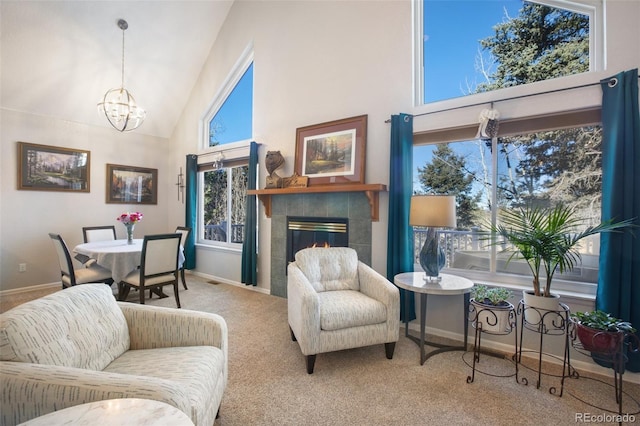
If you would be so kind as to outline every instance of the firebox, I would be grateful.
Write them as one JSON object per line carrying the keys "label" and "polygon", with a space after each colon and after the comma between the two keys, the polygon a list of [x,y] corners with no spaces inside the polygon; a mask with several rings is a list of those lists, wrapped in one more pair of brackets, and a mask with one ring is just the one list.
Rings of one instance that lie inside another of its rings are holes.
{"label": "firebox", "polygon": [[294,256],[297,251],[308,247],[321,246],[348,247],[349,243],[348,224],[348,218],[314,217],[295,217],[287,216],[287,264],[295,260]]}

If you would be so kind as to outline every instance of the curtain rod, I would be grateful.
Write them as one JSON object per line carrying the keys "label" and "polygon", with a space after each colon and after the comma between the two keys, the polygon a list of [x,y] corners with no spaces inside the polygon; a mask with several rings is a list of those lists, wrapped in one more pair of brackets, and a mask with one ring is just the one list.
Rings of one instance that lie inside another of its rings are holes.
{"label": "curtain rod", "polygon": [[[589,83],[581,85],[557,89],[549,90],[547,91],[509,97],[490,101],[480,102],[473,104],[454,107],[412,115],[412,117],[416,117],[445,112],[451,111],[459,109],[468,108],[482,105],[489,104],[493,107],[493,104],[499,102],[503,102],[511,100],[518,99],[547,94],[577,89],[599,85],[602,83],[600,82],[596,82],[594,83]],[[390,123],[391,119],[387,119],[384,123]],[[611,79],[615,80],[615,77],[611,77]],[[640,74],[637,78],[640,79]]]}

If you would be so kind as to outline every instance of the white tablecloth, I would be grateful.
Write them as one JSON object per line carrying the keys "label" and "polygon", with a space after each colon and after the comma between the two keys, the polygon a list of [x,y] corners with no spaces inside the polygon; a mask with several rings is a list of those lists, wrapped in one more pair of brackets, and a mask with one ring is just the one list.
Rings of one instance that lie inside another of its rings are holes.
{"label": "white tablecloth", "polygon": [[[77,245],[73,250],[74,253],[84,254],[96,260],[97,264],[111,270],[113,279],[115,283],[119,283],[127,274],[136,269],[140,264],[143,243],[143,239],[134,239],[132,244],[128,244],[125,238],[120,240],[115,240],[86,243]],[[179,265],[181,266],[184,261],[184,255],[181,247],[179,257]]]}

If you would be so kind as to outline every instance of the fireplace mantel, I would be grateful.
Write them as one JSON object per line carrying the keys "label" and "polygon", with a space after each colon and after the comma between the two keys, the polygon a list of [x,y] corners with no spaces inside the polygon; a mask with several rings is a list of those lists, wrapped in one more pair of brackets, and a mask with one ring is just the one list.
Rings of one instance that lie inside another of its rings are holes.
{"label": "fireplace mantel", "polygon": [[371,221],[379,221],[379,192],[387,190],[386,185],[382,184],[335,184],[333,185],[321,185],[305,187],[275,188],[269,189],[247,190],[247,194],[252,195],[257,195],[264,207],[266,216],[271,218],[271,195],[282,195],[312,193],[327,193],[350,192],[363,192],[369,201],[371,209]]}

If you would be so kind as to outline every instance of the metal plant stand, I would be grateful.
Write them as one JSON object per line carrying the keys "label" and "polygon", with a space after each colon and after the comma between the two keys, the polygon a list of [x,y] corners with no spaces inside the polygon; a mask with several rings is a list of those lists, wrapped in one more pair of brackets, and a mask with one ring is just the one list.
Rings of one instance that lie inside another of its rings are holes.
{"label": "metal plant stand", "polygon": [[[550,393],[561,397],[563,393],[564,381],[566,377],[577,376],[576,370],[571,367],[569,349],[570,349],[569,338],[570,311],[567,305],[559,302],[559,310],[547,310],[526,305],[522,299],[517,307],[517,313],[520,318],[520,338],[515,356],[516,360],[516,364],[522,364],[523,342],[523,333],[525,329],[538,333],[539,339],[536,388],[540,388],[542,375],[561,377],[561,384],[559,394],[555,386],[549,388]],[[551,374],[542,372],[542,359],[544,355],[559,359],[557,356],[543,353],[543,345],[545,336],[560,336],[564,341],[564,348],[562,362],[562,372],[561,376]],[[520,377],[518,368],[516,368],[516,379],[519,383],[527,385],[529,381],[524,377]],[[525,319],[526,315],[530,319]],[[524,364],[523,367],[528,368]]]}
{"label": "metal plant stand", "polygon": [[[516,371],[515,373],[500,375],[488,373],[477,368],[477,364],[480,362],[481,344],[482,333],[497,335],[507,335],[516,329],[515,338],[515,344],[517,349],[517,320],[515,308],[512,304],[499,310],[505,315],[505,324],[496,312],[492,307],[476,303],[471,303],[469,307],[469,318],[475,331],[473,355],[472,372],[466,379],[467,383],[474,382],[476,370],[480,373],[494,377],[511,377],[517,374],[517,363],[514,363]],[[497,357],[503,357],[503,355],[484,351],[484,354]],[[469,365],[465,359],[463,354],[464,362]]]}
{"label": "metal plant stand", "polygon": [[[613,385],[616,403],[618,408],[617,413],[609,409],[592,404],[569,392],[571,396],[590,406],[622,416],[623,383],[623,376],[629,353],[639,353],[640,342],[635,334],[622,331],[613,333],[603,331],[595,334],[591,337],[590,342],[582,342],[577,337],[576,329],[577,325],[575,321],[571,320],[569,331],[571,344],[576,351],[590,357],[601,365],[604,364],[613,370]],[[628,395],[626,395],[634,401],[638,410],[632,413],[625,414],[635,415],[640,413],[640,403],[632,397]],[[600,343],[608,342],[610,341],[614,342],[610,345],[601,345]],[[601,380],[584,377],[586,379],[599,381]],[[590,348],[585,350],[585,343]]]}

